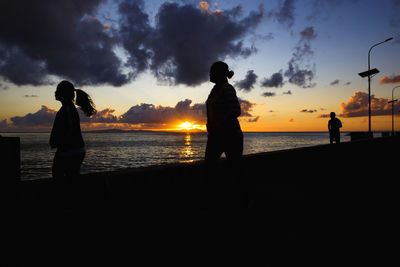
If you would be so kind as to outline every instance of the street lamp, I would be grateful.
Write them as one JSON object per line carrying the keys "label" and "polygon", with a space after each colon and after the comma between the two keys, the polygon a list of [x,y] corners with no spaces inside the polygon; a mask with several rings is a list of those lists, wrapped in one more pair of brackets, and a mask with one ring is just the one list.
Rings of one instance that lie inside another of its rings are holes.
{"label": "street lamp", "polygon": [[394,100],[394,91],[395,89],[400,87],[400,86],[397,86],[393,88],[392,91],[392,100],[387,103],[391,103],[392,105],[392,136],[394,136],[394,102],[398,101],[396,100],[398,99]]}
{"label": "street lamp", "polygon": [[[370,85],[371,75],[374,73],[368,73],[371,71],[370,66],[370,55],[372,48],[389,41],[393,39],[394,38],[389,38],[384,41],[378,43],[371,46],[368,52],[368,71],[361,73],[359,73],[360,76],[365,77],[360,74],[367,74],[368,78],[368,89],[369,99],[368,97],[369,103],[368,109],[369,119],[369,134],[370,138],[372,136],[371,131],[371,89]],[[375,73],[377,73],[376,71]]]}

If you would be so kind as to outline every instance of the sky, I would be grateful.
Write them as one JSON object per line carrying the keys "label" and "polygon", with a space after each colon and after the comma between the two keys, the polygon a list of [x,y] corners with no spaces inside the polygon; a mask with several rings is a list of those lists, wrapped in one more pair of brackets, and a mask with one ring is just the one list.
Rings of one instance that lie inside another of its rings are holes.
{"label": "sky", "polygon": [[[371,79],[372,131],[391,131],[392,105],[387,103],[392,99],[392,90],[400,84],[400,0],[284,0],[250,1],[221,0],[217,1],[109,0],[40,0],[36,1],[6,0],[0,3],[0,126],[0,132],[25,131],[50,131],[57,110],[62,106],[54,97],[55,88],[61,80],[68,80],[91,95],[99,113],[89,119],[81,113],[82,130],[110,129],[179,130],[186,128],[204,129],[206,121],[205,101],[213,86],[209,79],[209,69],[212,63],[219,60],[225,61],[236,74],[228,81],[235,87],[243,112],[239,120],[244,131],[326,131],[330,112],[335,112],[343,124],[342,131],[368,131],[368,81],[357,74],[368,69],[368,51],[372,45],[394,38],[371,49],[371,67],[381,71]],[[395,126],[400,131],[400,101],[394,104]],[[394,89],[394,98],[400,98],[400,89]]]}

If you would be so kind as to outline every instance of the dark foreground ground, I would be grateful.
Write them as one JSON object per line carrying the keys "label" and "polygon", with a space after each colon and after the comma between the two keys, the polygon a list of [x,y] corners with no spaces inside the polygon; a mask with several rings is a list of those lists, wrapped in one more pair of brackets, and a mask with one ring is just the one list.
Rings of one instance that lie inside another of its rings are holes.
{"label": "dark foreground ground", "polygon": [[161,236],[168,233],[175,238],[179,234],[189,239],[214,231],[236,236],[242,233],[254,241],[302,245],[312,243],[328,250],[340,248],[349,253],[355,248],[376,244],[393,235],[398,207],[397,200],[398,190],[399,146],[400,140],[397,136],[345,143],[338,145],[325,145],[244,156],[242,175],[248,179],[250,203],[246,217],[240,213],[240,191],[227,168],[226,162],[221,160],[218,167],[217,196],[217,206],[211,209],[207,204],[207,173],[203,162],[150,167],[82,175],[81,180],[70,186],[64,186],[64,190],[58,190],[51,180],[24,181],[12,190],[2,193],[3,229],[11,229],[9,233],[15,231],[34,232],[38,229],[52,229],[54,234],[73,229],[97,229],[99,235],[109,234],[122,235],[128,232],[151,236],[155,234]]}

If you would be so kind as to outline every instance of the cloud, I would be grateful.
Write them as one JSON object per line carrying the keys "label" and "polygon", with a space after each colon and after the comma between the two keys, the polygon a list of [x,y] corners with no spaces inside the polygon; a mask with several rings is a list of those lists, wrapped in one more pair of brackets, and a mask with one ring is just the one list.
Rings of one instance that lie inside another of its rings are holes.
{"label": "cloud", "polygon": [[91,85],[108,84],[119,86],[127,82],[130,78],[120,72],[121,62],[113,51],[117,38],[98,20],[92,16],[103,1],[99,0],[62,0],[58,1],[45,0],[41,1],[24,1],[23,7],[19,1],[1,1],[0,8],[0,25],[8,25],[2,29],[0,36],[0,74],[4,79],[17,85],[35,85],[52,84],[51,75],[55,75],[72,81],[80,85]]}
{"label": "cloud", "polygon": [[[359,117],[368,116],[368,93],[363,92],[359,91],[356,91],[353,96],[352,95],[347,103],[341,103],[340,107],[342,111],[341,117]],[[371,94],[371,112],[373,116],[378,116],[391,115],[392,109],[392,105],[387,103],[392,99],[378,98]],[[400,107],[400,103],[396,102],[394,106],[395,110],[398,110]]]}
{"label": "cloud", "polygon": [[[316,117],[319,118],[330,118],[330,114],[320,114]],[[337,117],[340,117],[342,115],[337,115]]]}
{"label": "cloud", "polygon": [[300,36],[301,36],[300,42],[309,41],[314,40],[317,36],[317,35],[313,27],[312,26],[302,29],[304,30],[300,32]]}
{"label": "cloud", "polygon": [[217,60],[223,60],[227,58],[246,57],[256,52],[255,46],[247,47],[244,46],[243,38],[258,26],[262,19],[264,14],[262,6],[256,11],[249,12],[249,15],[243,18],[238,18],[236,9],[229,10],[219,13],[202,12],[199,8],[191,5],[180,5],[166,2],[160,8],[156,17],[157,18],[155,28],[148,44],[152,54],[150,68],[156,77],[161,81],[168,81],[174,84],[184,84],[190,86],[196,86],[208,80],[209,70],[211,64]]}
{"label": "cloud", "polygon": [[340,80],[337,79],[333,81],[329,84],[333,86],[335,85],[338,85],[340,81]]}
{"label": "cloud", "polygon": [[[315,65],[311,66],[307,63],[314,53],[311,47],[311,41],[317,38],[317,34],[314,29],[311,25],[310,27],[306,27],[301,31],[299,33],[299,40],[296,46],[294,47],[291,59],[289,60],[288,65],[286,70],[281,70],[273,74],[270,78],[266,78],[261,82],[261,86],[266,87],[282,87],[285,83],[284,78],[287,78],[287,82],[299,86],[303,88],[311,88],[316,86],[316,83],[313,83],[315,75]],[[270,92],[266,92],[263,96],[271,96]]]}
{"label": "cloud", "polygon": [[315,74],[315,70],[310,68],[308,65],[304,65],[304,62],[310,58],[313,54],[313,50],[311,49],[310,42],[315,39],[317,35],[313,27],[305,27],[300,33],[300,39],[293,52],[292,57],[288,63],[288,69],[284,72],[284,76],[288,78],[288,82],[304,88],[310,88],[315,86],[316,84],[312,82],[314,78]]}
{"label": "cloud", "polygon": [[267,97],[272,97],[276,95],[276,93],[272,92],[264,92],[262,95],[262,96]]}
{"label": "cloud", "polygon": [[254,88],[254,84],[256,83],[258,77],[254,72],[254,70],[249,70],[246,75],[244,79],[235,83],[235,87],[236,87],[241,90],[243,90],[247,92],[251,91],[252,88]]}
{"label": "cloud", "polygon": [[312,109],[308,110],[310,109],[304,109],[299,112],[304,113],[314,113],[318,111],[316,109],[310,110]]}
{"label": "cloud", "polygon": [[391,77],[385,76],[383,76],[380,80],[380,84],[391,84],[400,83],[400,74],[398,75],[392,75]]}
{"label": "cloud", "polygon": [[144,2],[141,0],[133,1],[125,0],[120,2],[118,9],[120,17],[119,20],[120,27],[118,31],[118,36],[120,40],[120,44],[127,52],[127,60],[125,67],[130,69],[130,76],[133,80],[141,73],[148,69],[152,53],[149,47],[149,39],[155,34],[154,30],[149,23],[149,17],[144,11]]}
{"label": "cloud", "polygon": [[292,95],[292,94],[291,90],[289,90],[287,91],[282,93],[288,95]]}
{"label": "cloud", "polygon": [[40,97],[37,95],[25,95],[23,97],[27,98],[31,98]]}
{"label": "cloud", "polygon": [[261,86],[264,87],[277,87],[275,88],[281,87],[284,85],[282,72],[281,71],[273,74],[272,74],[270,78],[266,78],[261,82]]}
{"label": "cloud", "polygon": [[270,12],[270,16],[274,17],[280,24],[285,25],[289,28],[293,26],[294,22],[294,12],[295,8],[294,4],[294,0],[286,0],[282,1],[278,1],[278,7],[277,11]]}
{"label": "cloud", "polygon": [[112,113],[116,112],[114,111],[116,110],[109,108],[107,108],[96,112],[96,114],[91,117],[87,117],[81,109],[78,109],[80,116],[80,121],[82,122],[95,123],[117,123],[118,121],[118,117]]}
{"label": "cloud", "polygon": [[118,19],[112,24],[103,22],[95,16],[99,8],[107,0],[61,0],[57,1],[43,0],[41,1],[25,1],[22,9],[20,1],[0,1],[0,25],[5,25],[0,34],[0,75],[5,81],[18,85],[31,85],[36,86],[54,84],[56,79],[67,79],[80,86],[108,84],[114,86],[121,86],[133,80],[140,74],[150,69],[159,81],[167,81],[174,84],[197,85],[207,80],[209,68],[213,61],[229,58],[246,57],[258,51],[254,45],[246,46],[244,40],[260,23],[264,15],[262,6],[245,16],[241,15],[243,9],[239,6],[223,11],[216,9],[212,11],[203,3],[201,10],[199,6],[166,2],[161,5],[155,16],[155,24],[150,24],[150,17],[145,11],[144,0],[123,0],[116,2]]}
{"label": "cloud", "polygon": [[[177,103],[174,107],[149,104],[143,103],[132,106],[130,109],[120,116],[115,115],[115,110],[110,108],[106,108],[97,112],[94,116],[88,117],[78,108],[82,128],[87,129],[95,128],[101,126],[101,128],[123,128],[122,124],[128,127],[142,128],[148,126],[152,126],[152,128],[161,128],[166,125],[172,123],[176,123],[180,121],[189,121],[202,124],[206,123],[207,119],[206,107],[205,103],[192,104],[192,100],[186,99]],[[38,128],[50,130],[56,116],[57,110],[44,105],[42,105],[40,110],[34,113],[29,113],[23,116],[16,116],[11,118],[11,123],[7,123],[7,120],[0,121],[0,128],[15,129],[38,129]],[[241,108],[241,117],[249,118],[245,121],[257,122],[260,116],[252,116],[253,109],[257,104],[244,99],[238,98]]]}
{"label": "cloud", "polygon": [[197,122],[205,122],[206,118],[206,113],[205,104],[197,104],[191,106],[192,100],[186,99],[186,100],[178,102],[175,107],[156,106],[152,104],[148,104],[142,103],[138,105],[133,106],[126,112],[119,117],[119,122],[123,123],[138,124],[143,123],[152,124],[156,124],[171,123],[178,120],[191,120]]}
{"label": "cloud", "polygon": [[40,110],[34,113],[28,113],[27,115],[23,116],[16,116],[11,118],[12,124],[14,126],[51,126],[55,118],[55,116],[57,112],[57,110],[51,108],[44,105],[42,105]]}
{"label": "cloud", "polygon": [[258,122],[258,121],[260,118],[260,116],[256,116],[256,117],[248,119],[247,122]]}
{"label": "cloud", "polygon": [[249,112],[252,112],[254,107],[256,106],[256,103],[253,103],[247,100],[246,100],[239,98],[238,99],[240,104],[241,110],[241,117],[253,117],[253,115]]}

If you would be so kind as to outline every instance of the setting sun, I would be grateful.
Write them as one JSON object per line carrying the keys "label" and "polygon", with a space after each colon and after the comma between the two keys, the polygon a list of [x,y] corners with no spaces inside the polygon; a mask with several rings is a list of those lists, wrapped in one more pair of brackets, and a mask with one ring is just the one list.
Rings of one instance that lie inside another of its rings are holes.
{"label": "setting sun", "polygon": [[205,128],[205,126],[191,123],[191,122],[186,121],[182,123],[177,126],[178,130],[184,130],[188,131],[195,130],[204,130]]}

